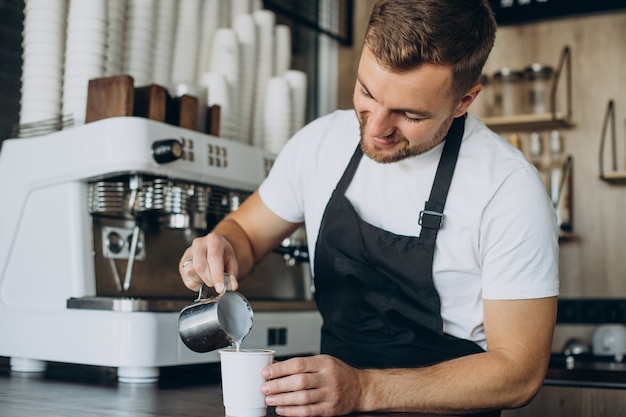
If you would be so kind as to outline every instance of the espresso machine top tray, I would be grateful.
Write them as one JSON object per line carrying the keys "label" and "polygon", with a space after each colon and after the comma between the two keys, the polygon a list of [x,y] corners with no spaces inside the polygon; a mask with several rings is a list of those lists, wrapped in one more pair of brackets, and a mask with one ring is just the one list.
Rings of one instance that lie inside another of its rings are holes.
{"label": "espresso machine top tray", "polygon": [[[95,296],[93,297],[68,298],[67,303],[67,309],[74,309],[102,310],[120,312],[177,312],[192,302],[189,300],[183,299],[143,298],[121,297],[109,297]],[[313,311],[317,310],[315,302],[311,300],[249,300],[254,311],[260,312],[277,311]]]}
{"label": "espresso machine top tray", "polygon": [[142,298],[122,297],[108,297],[96,296],[92,297],[68,298],[67,303],[67,309],[78,309],[101,310],[121,312],[178,312],[191,302],[185,299]]}

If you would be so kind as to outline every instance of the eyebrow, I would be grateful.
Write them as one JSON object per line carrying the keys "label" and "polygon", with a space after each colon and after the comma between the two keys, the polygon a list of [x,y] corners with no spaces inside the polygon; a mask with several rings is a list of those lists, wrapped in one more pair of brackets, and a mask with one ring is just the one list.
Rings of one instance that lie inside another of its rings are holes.
{"label": "eyebrow", "polygon": [[[412,109],[408,109],[399,108],[395,109],[391,109],[391,111],[399,113],[406,113],[414,115],[425,118],[434,116],[432,113],[424,110]],[[372,95],[370,91],[367,87],[357,75],[357,80],[360,85],[367,93],[372,99],[376,100],[376,98]]]}

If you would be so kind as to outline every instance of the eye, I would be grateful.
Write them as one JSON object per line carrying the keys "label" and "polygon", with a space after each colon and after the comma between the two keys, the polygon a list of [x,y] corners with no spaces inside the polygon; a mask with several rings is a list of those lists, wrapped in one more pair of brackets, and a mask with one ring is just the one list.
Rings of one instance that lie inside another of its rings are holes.
{"label": "eye", "polygon": [[406,121],[414,123],[419,122],[423,120],[423,117],[411,114],[412,113],[402,112],[401,111],[401,115]]}
{"label": "eye", "polygon": [[360,92],[364,97],[371,98],[371,96],[369,92],[362,87],[360,87]]}

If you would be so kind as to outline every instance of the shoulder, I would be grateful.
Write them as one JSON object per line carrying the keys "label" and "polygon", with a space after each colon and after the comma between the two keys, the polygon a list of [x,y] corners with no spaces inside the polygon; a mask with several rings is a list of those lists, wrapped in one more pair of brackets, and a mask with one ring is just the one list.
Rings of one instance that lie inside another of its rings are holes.
{"label": "shoulder", "polygon": [[337,139],[341,139],[339,144],[349,138],[353,137],[355,132],[358,133],[359,125],[355,114],[353,110],[337,110],[329,114],[319,117],[306,125],[295,134],[289,142],[295,142],[301,145],[305,142],[312,145],[318,145],[323,144],[328,141],[333,141]]}
{"label": "shoulder", "polygon": [[482,121],[469,114],[466,121],[461,152],[474,151],[480,151],[484,158],[493,158],[497,155],[495,162],[499,162],[501,157],[505,157],[506,161],[503,165],[510,165],[513,159],[524,164],[528,162],[520,151],[511,145],[508,141],[485,125]]}
{"label": "shoulder", "polygon": [[302,216],[305,210],[319,201],[325,203],[344,170],[359,141],[359,126],[354,111],[339,110],[314,120],[298,131],[285,145],[276,159],[267,179],[263,182],[260,188],[261,197],[274,212],[288,221],[297,222],[302,221]]}
{"label": "shoulder", "polygon": [[485,192],[495,192],[503,183],[517,178],[535,185],[541,181],[537,172],[521,151],[517,149],[501,136],[487,127],[483,122],[469,115],[466,123],[464,136],[455,173],[455,178],[463,178],[471,181]]}
{"label": "shoulder", "polygon": [[[348,161],[360,139],[358,120],[353,110],[338,110],[321,117],[311,122],[298,131],[287,143],[279,155],[276,162],[282,164],[295,165],[299,167],[308,166],[312,169],[322,169],[326,170],[336,164],[341,164]],[[316,163],[320,160],[324,160],[322,165]]]}

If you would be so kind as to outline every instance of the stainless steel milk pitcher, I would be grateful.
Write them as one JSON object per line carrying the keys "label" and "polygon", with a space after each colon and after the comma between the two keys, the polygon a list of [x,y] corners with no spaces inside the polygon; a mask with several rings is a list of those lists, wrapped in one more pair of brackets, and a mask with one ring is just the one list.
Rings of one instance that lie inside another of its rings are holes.
{"label": "stainless steel milk pitcher", "polygon": [[222,294],[208,298],[203,297],[204,283],[200,288],[198,298],[191,304],[182,309],[179,316],[178,327],[180,338],[188,348],[196,352],[203,353],[234,345],[239,345],[251,329],[253,320],[253,311],[247,299],[241,294],[230,289],[229,277],[226,273],[224,281],[226,289]]}

